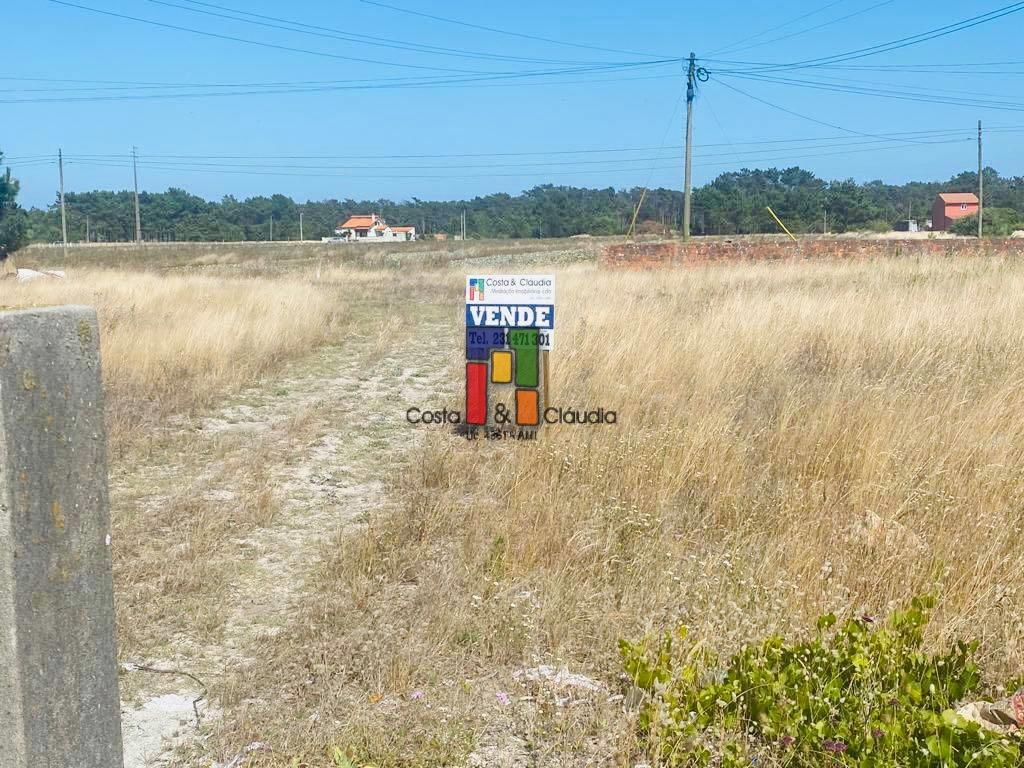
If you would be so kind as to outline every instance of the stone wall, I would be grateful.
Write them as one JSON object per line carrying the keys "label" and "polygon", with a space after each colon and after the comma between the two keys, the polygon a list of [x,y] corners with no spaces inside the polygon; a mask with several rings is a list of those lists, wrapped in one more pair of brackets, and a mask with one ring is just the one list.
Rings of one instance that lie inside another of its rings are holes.
{"label": "stone wall", "polygon": [[773,261],[811,259],[865,259],[907,256],[911,257],[976,256],[1024,256],[1024,239],[896,239],[882,239],[811,237],[793,242],[787,239],[747,238],[728,239],[712,238],[696,238],[687,243],[676,241],[653,243],[624,243],[605,246],[601,260],[602,266],[613,268],[655,268],[671,266],[687,266],[726,261]]}

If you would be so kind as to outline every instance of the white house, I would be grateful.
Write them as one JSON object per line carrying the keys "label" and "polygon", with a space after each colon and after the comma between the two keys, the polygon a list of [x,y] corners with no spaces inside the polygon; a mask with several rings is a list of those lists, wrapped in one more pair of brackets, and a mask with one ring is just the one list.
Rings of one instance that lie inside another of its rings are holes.
{"label": "white house", "polygon": [[336,228],[335,233],[337,237],[344,241],[377,242],[411,241],[416,239],[415,227],[393,227],[387,224],[385,220],[376,214],[356,215],[350,217]]}

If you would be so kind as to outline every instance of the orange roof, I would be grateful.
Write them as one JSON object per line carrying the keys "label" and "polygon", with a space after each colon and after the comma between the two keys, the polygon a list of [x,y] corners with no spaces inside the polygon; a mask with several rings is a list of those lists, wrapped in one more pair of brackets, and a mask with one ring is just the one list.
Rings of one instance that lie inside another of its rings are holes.
{"label": "orange roof", "polygon": [[395,226],[391,228],[393,232],[405,233],[414,231],[415,228],[411,226]]}
{"label": "orange roof", "polygon": [[979,204],[979,199],[974,193],[940,193],[938,196],[945,204],[962,204],[966,203],[971,204]]}
{"label": "orange roof", "polygon": [[379,218],[375,215],[357,215],[352,216],[343,223],[339,228],[343,229],[347,228],[356,229],[367,229],[373,227],[377,222]]}

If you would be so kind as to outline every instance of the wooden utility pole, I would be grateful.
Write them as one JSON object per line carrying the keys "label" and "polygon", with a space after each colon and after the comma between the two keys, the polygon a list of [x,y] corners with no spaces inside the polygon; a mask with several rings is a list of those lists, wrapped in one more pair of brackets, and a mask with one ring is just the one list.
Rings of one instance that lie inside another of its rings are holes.
{"label": "wooden utility pole", "polygon": [[135,242],[140,245],[142,241],[140,208],[138,187],[137,166],[137,148],[133,146],[132,150],[133,168],[134,190],[135,226]]}
{"label": "wooden utility pole", "polygon": [[304,212],[300,211],[299,220],[299,239],[300,241],[304,240],[303,233],[303,213]]}
{"label": "wooden utility pole", "polygon": [[690,237],[691,211],[692,177],[692,162],[693,102],[695,97],[696,65],[695,53],[690,53],[687,77],[687,89],[686,93],[687,103],[686,131],[685,142],[685,172],[683,218],[683,238],[686,242]]}
{"label": "wooden utility pole", "polygon": [[63,166],[62,149],[58,149],[60,195],[61,220],[62,228],[62,236],[63,256],[66,262],[67,256],[67,227]]}
{"label": "wooden utility pole", "polygon": [[270,231],[269,236],[270,242],[273,242],[273,216],[271,213],[270,218]]}
{"label": "wooden utility pole", "polygon": [[978,194],[979,202],[978,225],[978,239],[982,238],[983,234],[984,191],[983,168],[983,140],[982,121],[978,120]]}

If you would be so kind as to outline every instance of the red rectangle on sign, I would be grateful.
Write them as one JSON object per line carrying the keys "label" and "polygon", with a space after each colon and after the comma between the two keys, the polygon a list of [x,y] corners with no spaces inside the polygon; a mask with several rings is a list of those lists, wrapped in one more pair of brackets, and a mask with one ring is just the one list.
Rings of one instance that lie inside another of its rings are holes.
{"label": "red rectangle on sign", "polygon": [[470,425],[485,425],[487,421],[487,399],[488,367],[487,363],[479,362],[468,362],[466,366],[466,423]]}

